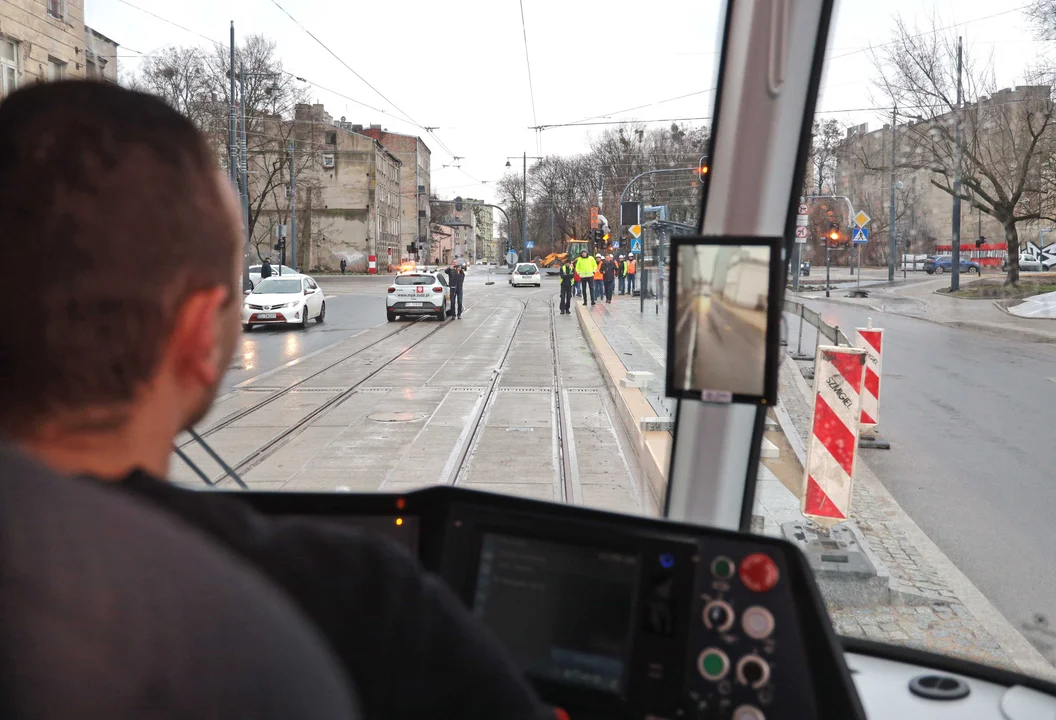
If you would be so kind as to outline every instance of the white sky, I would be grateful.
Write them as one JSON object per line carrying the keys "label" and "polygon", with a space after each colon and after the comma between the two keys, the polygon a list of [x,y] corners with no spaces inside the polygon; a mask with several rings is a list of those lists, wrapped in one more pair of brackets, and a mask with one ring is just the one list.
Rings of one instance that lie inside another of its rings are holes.
{"label": "white sky", "polygon": [[[140,52],[149,53],[170,45],[206,45],[204,37],[227,44],[229,21],[234,20],[237,37],[259,32],[276,40],[286,69],[345,97],[313,87],[314,96],[335,117],[363,124],[378,123],[393,131],[421,135],[432,150],[432,190],[441,196],[495,197],[490,182],[502,176],[508,156],[582,153],[590,134],[602,132],[604,126],[549,129],[538,137],[528,126],[576,121],[609,113],[608,119],[656,119],[709,116],[714,97],[711,92],[622,113],[612,112],[713,88],[723,2],[700,0],[523,0],[535,103],[531,103],[519,4],[516,0],[387,0],[370,3],[343,3],[330,0],[277,0],[292,16],[389,99],[380,97],[268,0],[86,0],[86,23],[122,45],[118,58],[123,70],[135,70]],[[989,0],[847,0],[839,1],[818,110],[845,123],[882,122],[871,108],[876,105],[870,54],[859,50],[888,41],[896,14],[927,28],[934,13],[942,26],[958,23],[966,44],[979,54],[993,52],[1000,85],[1009,86],[1042,53],[1052,54],[1052,45],[1033,41],[1016,0],[1010,5]],[[423,126],[438,126],[437,135],[452,153],[464,157],[458,170],[438,141],[402,118],[401,110]],[[187,28],[191,33],[136,9],[133,5]],[[388,112],[388,116],[354,103],[349,97]]]}

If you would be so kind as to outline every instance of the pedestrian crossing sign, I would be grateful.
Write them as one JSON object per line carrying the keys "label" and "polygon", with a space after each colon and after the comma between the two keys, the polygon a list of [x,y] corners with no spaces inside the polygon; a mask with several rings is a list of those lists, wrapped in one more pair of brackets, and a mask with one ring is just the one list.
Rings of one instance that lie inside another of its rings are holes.
{"label": "pedestrian crossing sign", "polygon": [[862,227],[858,227],[853,230],[852,241],[855,244],[866,244],[868,241],[868,228]]}
{"label": "pedestrian crossing sign", "polygon": [[631,241],[631,252],[637,253],[641,253],[641,240],[638,238],[636,238]]}

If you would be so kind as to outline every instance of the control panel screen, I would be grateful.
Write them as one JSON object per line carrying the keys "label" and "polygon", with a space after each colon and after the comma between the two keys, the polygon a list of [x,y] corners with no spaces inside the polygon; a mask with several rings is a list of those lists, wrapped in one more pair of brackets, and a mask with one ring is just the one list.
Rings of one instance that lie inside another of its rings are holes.
{"label": "control panel screen", "polygon": [[483,535],[473,606],[474,614],[487,624],[512,653],[526,673],[535,677],[623,695],[631,651],[631,638],[641,559],[639,555],[491,533]]}

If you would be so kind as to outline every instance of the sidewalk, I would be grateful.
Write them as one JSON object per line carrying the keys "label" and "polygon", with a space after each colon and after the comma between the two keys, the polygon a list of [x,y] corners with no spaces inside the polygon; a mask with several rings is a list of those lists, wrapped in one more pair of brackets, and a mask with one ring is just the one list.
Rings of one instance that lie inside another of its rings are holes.
{"label": "sidewalk", "polygon": [[916,279],[911,273],[906,281],[886,282],[869,287],[870,298],[848,298],[848,289],[831,290],[829,299],[824,297],[824,291],[812,291],[789,296],[867,307],[877,311],[914,317],[943,325],[980,330],[1010,337],[1038,342],[1056,342],[1056,319],[1018,317],[1007,312],[992,300],[956,298],[936,293],[936,289],[949,286],[949,276],[929,276],[923,273],[916,273]]}
{"label": "sidewalk", "polygon": [[[851,516],[880,565],[881,574],[889,574],[893,604],[862,607],[828,607],[837,633],[923,649],[1017,670],[1048,679],[1056,679],[1056,671],[998,612],[906,514],[869,468],[867,456],[860,457],[856,470]],[[659,457],[649,444],[658,436],[667,436],[665,451],[669,452],[670,434],[642,430],[639,421],[643,412],[653,411],[660,416],[674,417],[675,402],[664,397],[664,371],[667,324],[667,305],[657,310],[650,300],[642,314],[638,298],[616,297],[612,303],[577,309],[581,326],[640,452],[639,463],[651,466],[654,493],[666,485],[667,456]],[[778,404],[771,412],[782,432],[767,432],[774,440],[760,465],[753,516],[753,531],[780,536],[781,523],[801,519],[796,491],[802,481],[803,449],[810,430],[812,389],[791,359],[781,364]],[[627,388],[619,383],[628,371],[645,370],[654,374],[645,389]]]}

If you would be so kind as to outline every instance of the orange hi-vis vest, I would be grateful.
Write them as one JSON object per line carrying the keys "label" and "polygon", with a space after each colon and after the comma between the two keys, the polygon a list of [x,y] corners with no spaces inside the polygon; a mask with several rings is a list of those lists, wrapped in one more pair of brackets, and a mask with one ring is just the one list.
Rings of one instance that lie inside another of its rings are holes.
{"label": "orange hi-vis vest", "polygon": [[627,271],[627,274],[636,274],[636,261],[632,259],[629,263]]}

